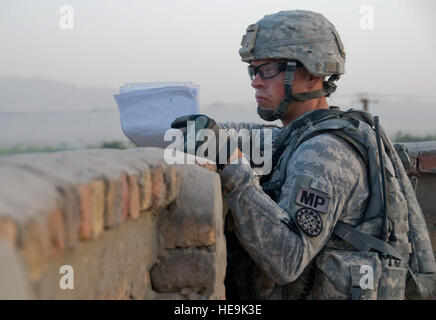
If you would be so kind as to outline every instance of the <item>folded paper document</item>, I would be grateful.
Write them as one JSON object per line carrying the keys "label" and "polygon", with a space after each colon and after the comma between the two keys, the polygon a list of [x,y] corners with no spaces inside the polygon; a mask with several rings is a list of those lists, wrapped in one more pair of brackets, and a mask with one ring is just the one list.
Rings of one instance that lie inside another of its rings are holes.
{"label": "folded paper document", "polygon": [[177,117],[189,114],[199,114],[199,108],[198,98],[199,94],[199,87],[190,82],[160,82],[156,83],[128,83],[121,87],[119,94],[113,95],[119,108],[121,125],[123,131],[126,136],[139,147],[151,146],[156,147],[166,147],[171,141],[164,141],[164,133],[170,129],[171,122]]}

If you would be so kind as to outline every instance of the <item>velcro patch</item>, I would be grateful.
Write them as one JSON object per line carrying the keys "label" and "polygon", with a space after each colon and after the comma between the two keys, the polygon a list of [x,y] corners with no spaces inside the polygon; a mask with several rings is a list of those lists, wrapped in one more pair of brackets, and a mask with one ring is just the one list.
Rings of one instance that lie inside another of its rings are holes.
{"label": "velcro patch", "polygon": [[302,208],[297,211],[296,216],[296,220],[301,229],[308,235],[312,237],[318,236],[321,233],[322,229],[322,220],[320,216],[317,212],[307,208]]}
{"label": "velcro patch", "polygon": [[313,209],[322,213],[327,213],[329,205],[330,199],[327,195],[313,190],[302,187],[301,186],[297,194],[296,203],[299,205]]}

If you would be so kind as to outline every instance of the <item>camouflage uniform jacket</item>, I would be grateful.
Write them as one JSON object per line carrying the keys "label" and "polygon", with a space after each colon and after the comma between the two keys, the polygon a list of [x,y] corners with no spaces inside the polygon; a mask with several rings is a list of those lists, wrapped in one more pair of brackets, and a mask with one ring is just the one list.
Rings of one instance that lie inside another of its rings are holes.
{"label": "camouflage uniform jacket", "polygon": [[[282,154],[294,152],[283,159],[290,159],[286,162],[279,161],[272,174],[285,168],[286,178],[283,184],[278,186],[274,201],[262,188],[252,168],[248,165],[229,165],[222,171],[221,176],[226,202],[231,212],[238,240],[256,263],[255,273],[255,293],[251,298],[282,299],[309,298],[321,299],[338,297],[337,293],[329,292],[331,285],[317,276],[317,281],[305,289],[310,281],[315,282],[312,264],[316,263],[317,270],[332,268],[331,259],[322,259],[327,244],[331,248],[330,254],[340,253],[334,258],[337,264],[354,258],[335,249],[332,231],[338,221],[354,226],[359,224],[366,210],[370,189],[367,176],[367,170],[364,160],[348,142],[330,133],[318,135],[305,141],[293,152],[293,146],[305,127],[292,131],[286,142],[286,148]],[[219,124],[225,129],[260,128],[260,125],[232,124]],[[281,129],[277,127],[273,131],[273,143],[286,128]],[[374,252],[359,253],[359,259],[370,260]],[[329,273],[329,277],[344,277],[340,269]],[[293,121],[289,126],[309,115],[309,113]],[[376,273],[380,273],[380,266],[375,266]],[[337,248],[347,248],[342,242]]]}

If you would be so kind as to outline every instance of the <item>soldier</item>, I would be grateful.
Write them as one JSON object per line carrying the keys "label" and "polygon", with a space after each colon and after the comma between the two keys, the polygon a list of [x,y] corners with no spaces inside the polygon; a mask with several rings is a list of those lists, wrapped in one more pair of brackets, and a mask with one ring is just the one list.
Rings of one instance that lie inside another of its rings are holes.
{"label": "soldier", "polygon": [[[350,110],[345,112],[328,105],[326,98],[337,89],[334,83],[344,73],[345,53],[341,40],[334,26],[322,15],[314,12],[295,10],[268,15],[248,27],[239,51],[242,61],[249,63],[248,69],[258,106],[258,115],[268,121],[280,119],[284,128],[274,127],[272,164],[273,172],[259,179],[248,164],[236,164],[235,160],[244,156],[237,148],[227,164],[219,166],[225,199],[231,212],[227,234],[229,258],[228,286],[234,286],[237,298],[274,299],[399,299],[405,298],[406,280],[411,279],[410,290],[425,296],[431,293],[432,277],[436,271],[433,253],[424,219],[403,167],[392,144],[374,118],[367,113]],[[202,114],[175,119],[173,128],[184,128],[188,119],[195,120],[202,119],[203,128],[222,129],[262,128],[262,124],[219,124]]]}

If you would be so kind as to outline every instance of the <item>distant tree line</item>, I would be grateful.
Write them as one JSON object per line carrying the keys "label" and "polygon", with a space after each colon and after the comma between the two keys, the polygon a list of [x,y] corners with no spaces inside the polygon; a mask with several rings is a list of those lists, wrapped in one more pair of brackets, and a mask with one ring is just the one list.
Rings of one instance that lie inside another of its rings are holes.
{"label": "distant tree line", "polygon": [[[10,147],[0,148],[0,155],[11,154],[25,153],[48,152],[52,152],[70,150],[74,150],[75,148],[68,147],[66,144],[62,144],[56,147],[51,147],[27,146],[19,145]],[[395,142],[413,142],[432,141],[436,141],[436,134],[428,134],[424,136],[415,135],[410,133],[403,133],[402,131],[398,131],[391,139]],[[98,145],[89,146],[83,147],[86,149],[97,149],[101,148],[108,149],[125,149],[137,147],[133,143],[129,142],[119,141],[115,140],[113,141],[105,141]]]}
{"label": "distant tree line", "polygon": [[406,132],[408,133],[403,133],[402,131],[398,131],[391,139],[395,142],[415,142],[432,141],[436,141],[436,133],[434,134],[428,134],[424,136],[413,135],[413,134]]}
{"label": "distant tree line", "polygon": [[[20,145],[8,147],[0,148],[0,155],[12,154],[27,153],[48,152],[52,152],[78,149],[80,148],[75,148],[69,147],[65,144],[60,144],[62,145],[54,147],[46,146],[34,146]],[[114,149],[123,149],[134,148],[135,146],[133,143],[120,141],[109,141],[103,142],[98,145],[87,146],[81,149],[98,149],[102,148],[109,149],[107,148]]]}

